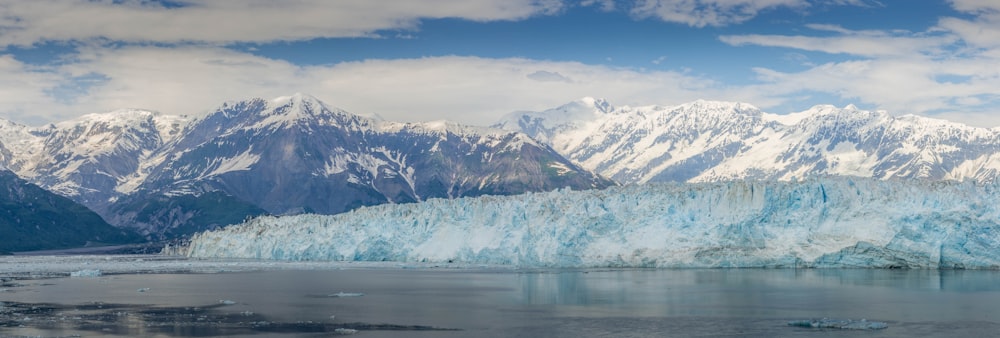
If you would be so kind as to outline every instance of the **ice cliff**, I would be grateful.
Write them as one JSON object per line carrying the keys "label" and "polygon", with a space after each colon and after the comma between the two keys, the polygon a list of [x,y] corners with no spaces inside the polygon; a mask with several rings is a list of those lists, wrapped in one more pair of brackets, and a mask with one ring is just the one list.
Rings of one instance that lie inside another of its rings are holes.
{"label": "ice cliff", "polygon": [[798,182],[749,182],[653,184],[615,187],[603,190],[571,191],[566,190],[503,197],[491,196],[369,207],[333,216],[307,215],[257,218],[222,230],[195,235],[185,252],[191,257],[234,257],[283,260],[450,262],[481,264],[506,264],[524,267],[863,267],[886,268],[1000,268],[1000,185],[917,181],[882,181],[831,177]]}

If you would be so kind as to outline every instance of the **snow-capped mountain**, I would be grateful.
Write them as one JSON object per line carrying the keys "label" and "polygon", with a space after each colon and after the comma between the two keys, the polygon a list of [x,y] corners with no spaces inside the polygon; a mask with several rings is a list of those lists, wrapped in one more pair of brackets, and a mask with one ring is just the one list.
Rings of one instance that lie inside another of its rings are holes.
{"label": "snow-capped mountain", "polygon": [[517,265],[523,267],[867,267],[890,268],[970,268],[997,269],[1000,263],[1000,204],[1000,186],[916,180],[880,181],[868,178],[831,177],[794,182],[748,181],[696,183],[657,183],[612,187],[604,190],[558,191],[510,196],[493,196],[429,201],[417,204],[373,206],[333,216],[307,215],[257,218],[222,230],[198,234],[181,252],[194,257],[229,257],[286,260],[387,261]]}
{"label": "snow-capped mountain", "polygon": [[0,119],[0,164],[38,185],[90,207],[114,225],[136,227],[153,237],[181,235],[236,222],[262,213],[291,214],[304,212],[335,213],[373,204],[415,202],[430,198],[522,193],[572,187],[577,189],[605,187],[614,183],[588,172],[523,134],[495,129],[464,126],[448,122],[399,123],[353,114],[329,106],[308,95],[297,94],[272,100],[256,99],[228,103],[200,118],[167,115],[129,108],[108,113],[86,115],[74,120],[38,127],[28,127]]}
{"label": "snow-capped mountain", "polygon": [[577,166],[548,147],[521,133],[496,129],[464,126],[448,122],[399,123],[358,115],[329,106],[308,95],[297,94],[272,100],[256,99],[227,103],[205,116],[192,119],[131,109],[87,116],[35,129],[0,120],[0,162],[34,183],[89,206],[115,225],[135,227],[155,237],[180,235],[236,222],[258,214],[335,213],[373,204],[417,202],[430,198],[449,198],[490,194],[513,194],[570,187],[577,189],[606,187],[614,183]]}
{"label": "snow-capped mountain", "polygon": [[110,199],[118,195],[122,184],[129,176],[136,175],[144,164],[149,163],[148,157],[178,135],[188,121],[185,117],[165,115],[149,111],[130,109],[124,109],[102,114],[89,114],[73,120],[34,128],[0,120],[0,161],[17,174],[47,189],[96,209],[106,206]]}
{"label": "snow-capped mountain", "polygon": [[853,107],[817,106],[803,112],[786,115],[769,114],[745,103],[701,101],[675,106],[616,107],[604,100],[585,98],[557,108],[540,112],[517,112],[504,117],[495,127],[524,132],[545,143],[582,166],[623,183],[640,183],[662,181],[712,181],[736,179],[773,179],[788,180],[818,175],[843,175],[879,178],[915,178],[937,180],[996,180],[1000,166],[1000,130],[972,127],[956,123],[910,115],[895,117],[884,111],[865,111]]}

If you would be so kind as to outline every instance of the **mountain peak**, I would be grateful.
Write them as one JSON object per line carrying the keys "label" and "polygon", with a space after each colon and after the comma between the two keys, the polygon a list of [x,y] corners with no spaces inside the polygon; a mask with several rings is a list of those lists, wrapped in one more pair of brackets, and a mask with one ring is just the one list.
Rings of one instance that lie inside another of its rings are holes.
{"label": "mountain peak", "polygon": [[587,96],[569,103],[560,107],[561,108],[565,107],[567,111],[568,110],[578,107],[587,108],[598,111],[602,113],[608,113],[614,110],[615,107],[610,104],[606,99]]}
{"label": "mountain peak", "polygon": [[720,111],[724,110],[726,111],[731,110],[743,112],[751,111],[752,112],[761,112],[757,107],[750,104],[740,102],[728,101],[720,101],[699,99],[694,101],[677,106],[677,108],[699,110],[711,110]]}
{"label": "mountain peak", "polygon": [[84,115],[72,120],[57,123],[56,126],[63,127],[100,123],[112,126],[125,126],[149,119],[161,115],[157,112],[148,110],[131,108],[125,108],[103,113],[93,113]]}
{"label": "mountain peak", "polygon": [[337,123],[344,123],[348,121],[357,119],[356,115],[334,107],[330,107],[312,95],[299,93],[287,96],[281,96],[270,100],[254,99],[260,104],[240,105],[244,106],[239,114],[252,119],[251,128],[257,129],[262,128],[286,127],[296,125],[318,123],[322,124]]}
{"label": "mountain peak", "polygon": [[285,106],[290,104],[298,106],[315,106],[322,105],[321,101],[315,97],[311,95],[302,93],[294,93],[293,95],[287,96],[281,96],[270,100],[271,105],[275,107]]}

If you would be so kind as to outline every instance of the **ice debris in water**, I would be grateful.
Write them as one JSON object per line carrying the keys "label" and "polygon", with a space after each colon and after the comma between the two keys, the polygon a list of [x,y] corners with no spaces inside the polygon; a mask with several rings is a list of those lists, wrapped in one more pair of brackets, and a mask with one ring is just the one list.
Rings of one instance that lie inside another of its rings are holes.
{"label": "ice debris in water", "polygon": [[150,291],[150,288],[146,287],[142,288],[137,289],[137,292],[142,293],[149,291]]}
{"label": "ice debris in water", "polygon": [[889,326],[883,322],[873,321],[869,321],[866,319],[857,320],[845,319],[832,319],[825,318],[817,320],[815,319],[807,320],[796,320],[788,322],[789,326],[813,328],[828,328],[835,329],[858,330],[874,330],[885,329]]}
{"label": "ice debris in water", "polygon": [[88,269],[83,269],[85,270],[73,271],[75,272],[70,272],[70,276],[73,277],[98,277],[102,276],[102,272],[101,270],[93,269],[94,270]]}
{"label": "ice debris in water", "polygon": [[332,294],[328,295],[328,297],[334,297],[338,298],[349,297],[360,297],[365,295],[361,293],[340,292]]}
{"label": "ice debris in water", "polygon": [[334,333],[340,335],[349,335],[357,333],[358,331],[354,329],[342,328],[338,328],[334,330]]}
{"label": "ice debris in water", "polygon": [[232,305],[236,304],[236,302],[231,300],[219,300],[219,303],[225,305]]}

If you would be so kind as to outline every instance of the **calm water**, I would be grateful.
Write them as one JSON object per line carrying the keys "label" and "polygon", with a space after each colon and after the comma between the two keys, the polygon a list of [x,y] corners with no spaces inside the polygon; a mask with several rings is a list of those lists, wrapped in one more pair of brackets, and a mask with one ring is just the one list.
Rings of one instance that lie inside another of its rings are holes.
{"label": "calm water", "polygon": [[[359,329],[358,337],[629,337],[690,336],[902,337],[923,336],[1000,336],[1000,271],[784,270],[564,270],[521,272],[511,271],[374,270],[284,271],[222,274],[158,274],[6,281],[0,292],[0,336],[41,336],[178,337],[201,336],[266,337],[329,337],[338,329]],[[826,318],[883,320],[890,328],[874,331],[819,330],[786,326],[788,320]]]}

